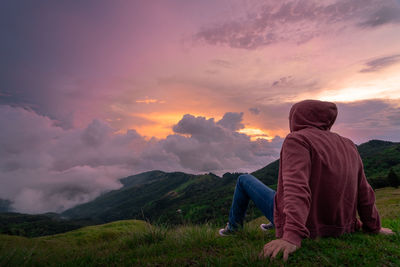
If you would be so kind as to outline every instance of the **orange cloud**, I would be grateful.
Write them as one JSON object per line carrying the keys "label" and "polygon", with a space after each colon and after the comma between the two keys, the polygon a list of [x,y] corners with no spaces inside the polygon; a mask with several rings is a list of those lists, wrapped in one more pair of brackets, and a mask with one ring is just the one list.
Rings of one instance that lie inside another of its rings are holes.
{"label": "orange cloud", "polygon": [[250,136],[251,140],[254,141],[258,139],[264,139],[268,140],[268,141],[273,139],[273,136],[270,135],[269,131],[261,130],[263,129],[253,128],[245,128],[238,131],[239,132],[247,135]]}
{"label": "orange cloud", "polygon": [[166,101],[154,99],[146,99],[142,100],[137,100],[134,102],[138,103],[151,104],[157,103],[162,104],[166,103]]}
{"label": "orange cloud", "polygon": [[[162,139],[174,133],[172,129],[174,125],[175,125],[182,119],[184,115],[188,113],[194,116],[200,116],[208,118],[213,117],[217,121],[222,118],[218,116],[209,116],[196,112],[190,112],[182,113],[178,112],[174,113],[156,112],[151,112],[153,113],[133,114],[131,115],[134,116],[143,118],[152,122],[151,124],[147,124],[139,126],[131,126],[140,134],[148,138],[154,137]],[[279,130],[275,130],[265,129],[256,125],[248,124],[244,120],[246,127],[237,132],[242,133],[248,135],[252,141],[259,139],[272,140],[276,136],[285,136],[287,133],[287,131]]]}
{"label": "orange cloud", "polygon": [[[176,113],[154,112],[149,113],[135,114],[131,115],[147,119],[153,123],[139,126],[133,126],[137,132],[144,136],[148,138],[154,137],[159,138],[164,138],[173,133],[172,127],[180,121],[184,115],[184,113]],[[204,116],[202,115],[196,114],[195,116]]]}

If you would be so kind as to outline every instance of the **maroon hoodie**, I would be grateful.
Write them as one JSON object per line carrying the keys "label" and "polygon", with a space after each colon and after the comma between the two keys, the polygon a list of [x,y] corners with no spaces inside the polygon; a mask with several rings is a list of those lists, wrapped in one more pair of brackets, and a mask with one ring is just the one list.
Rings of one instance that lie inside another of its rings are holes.
{"label": "maroon hoodie", "polygon": [[337,236],[357,230],[362,226],[356,216],[358,211],[364,231],[373,232],[378,232],[381,227],[379,215],[376,208],[374,191],[368,183],[365,176],[361,159],[357,150],[352,141],[330,131],[337,116],[337,108],[334,103],[311,100],[305,100],[294,105],[291,109],[289,119],[291,133],[287,135],[281,150],[277,193],[274,202],[274,222],[276,229],[276,236],[301,247],[301,240],[308,237],[313,238],[327,236]]}

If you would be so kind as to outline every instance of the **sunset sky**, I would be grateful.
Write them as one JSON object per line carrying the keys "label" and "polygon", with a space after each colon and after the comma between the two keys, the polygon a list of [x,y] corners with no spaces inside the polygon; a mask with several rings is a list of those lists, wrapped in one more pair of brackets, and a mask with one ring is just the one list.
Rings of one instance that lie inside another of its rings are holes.
{"label": "sunset sky", "polygon": [[302,1],[212,0],[180,0],[128,1],[118,0],[22,1],[6,0],[0,2],[0,199],[10,200],[14,209],[23,212],[59,211],[92,199],[101,193],[121,186],[117,179],[129,175],[154,169],[195,173],[237,171],[252,172],[278,158],[281,144],[288,131],[288,113],[292,104],[303,99],[317,99],[336,102],[339,109],[338,119],[332,130],[350,138],[357,144],[373,139],[400,141],[400,0]]}

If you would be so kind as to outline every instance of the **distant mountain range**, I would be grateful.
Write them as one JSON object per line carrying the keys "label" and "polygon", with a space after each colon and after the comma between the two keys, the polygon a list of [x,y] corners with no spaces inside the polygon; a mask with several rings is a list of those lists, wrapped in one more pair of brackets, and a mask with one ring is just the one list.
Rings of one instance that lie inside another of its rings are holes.
{"label": "distant mountain range", "polygon": [[[84,225],[108,222],[125,219],[141,219],[163,224],[198,223],[210,222],[223,225],[227,219],[237,178],[241,173],[225,173],[221,178],[212,173],[197,175],[175,172],[169,173],[155,170],[127,177],[120,180],[123,185],[120,189],[108,192],[87,203],[76,206],[59,214],[30,215],[11,213],[0,214],[0,233],[4,233],[31,236],[56,233],[79,227]],[[400,143],[372,140],[357,147],[363,160],[365,172],[370,183],[374,188],[385,187],[389,185],[386,178],[391,168],[400,176]],[[279,170],[279,159],[252,173],[264,183],[275,189]],[[247,219],[252,219],[261,216],[260,212],[251,202],[247,214]],[[7,200],[0,200],[0,212],[9,212],[11,203]]]}
{"label": "distant mountain range", "polygon": [[[198,223],[208,221],[214,221],[218,218],[226,215],[228,211],[236,179],[239,174],[227,174],[222,178],[211,173],[202,175],[193,175],[180,172],[168,173],[160,171],[151,171],[144,173],[128,177],[121,180],[124,185],[121,189],[112,191],[101,196],[90,202],[77,206],[62,213],[61,215],[73,219],[83,219],[89,218],[98,223],[108,222],[122,219],[133,218],[148,220],[155,222],[171,223],[175,224],[187,221]],[[137,181],[142,179],[142,183]]]}
{"label": "distant mountain range", "polygon": [[[62,216],[75,219],[90,219],[100,223],[131,218],[135,218],[166,223],[175,223],[188,222],[197,223],[212,222],[223,223],[227,218],[238,173],[225,173],[222,178],[212,174],[195,175],[178,172],[170,173],[159,171],[151,171],[121,179],[123,185],[121,189],[112,191],[100,196],[91,202],[79,205],[62,213]],[[357,147],[363,160],[365,171],[371,185],[376,188],[388,186],[386,177],[391,167],[400,175],[400,143],[372,140]],[[279,168],[279,160],[276,160],[265,167],[252,173],[264,183],[274,188],[276,186]],[[261,215],[252,205],[248,213],[251,218]]]}
{"label": "distant mountain range", "polygon": [[4,212],[8,212],[11,211],[11,202],[8,200],[0,199],[0,213]]}
{"label": "distant mountain range", "polygon": [[388,182],[386,179],[389,172],[391,168],[400,176],[400,143],[396,143],[392,142],[376,140],[372,140],[368,142],[361,144],[358,148],[361,157],[363,161],[365,173],[367,178],[369,182],[373,188],[380,188],[389,186]]}

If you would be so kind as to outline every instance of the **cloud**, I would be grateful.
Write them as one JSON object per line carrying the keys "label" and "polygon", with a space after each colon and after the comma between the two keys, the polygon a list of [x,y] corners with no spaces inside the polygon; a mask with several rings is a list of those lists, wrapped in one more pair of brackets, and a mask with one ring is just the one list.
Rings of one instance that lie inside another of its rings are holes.
{"label": "cloud", "polygon": [[[52,211],[59,212],[78,204],[92,200],[102,193],[120,187],[119,178],[149,170],[180,171],[191,173],[213,172],[220,175],[227,171],[250,172],[258,169],[278,158],[283,139],[277,136],[270,141],[259,139],[253,142],[248,134],[237,132],[243,129],[243,112],[228,112],[219,120],[186,114],[173,127],[174,133],[162,139],[146,139],[132,129],[122,133],[118,133],[104,121],[96,119],[81,129],[64,129],[55,125],[54,121],[31,110],[4,105],[0,105],[0,125],[7,125],[0,132],[0,199],[10,200],[14,209],[21,212],[38,213]],[[370,100],[351,103],[338,103],[339,115],[333,130],[345,136],[351,137],[357,144],[372,139],[397,140],[400,129],[400,110],[395,101]],[[261,115],[252,117],[261,121],[265,128],[274,127],[287,128],[287,116],[277,118],[267,114],[276,114],[287,113],[291,103],[277,105],[262,106],[256,107]]]}
{"label": "cloud", "polygon": [[[8,174],[13,176],[13,179],[19,179],[21,184],[16,194],[11,197],[13,209],[19,212],[30,213],[42,213],[51,211],[58,212],[62,211],[76,205],[92,200],[104,192],[114,189],[118,189],[121,185],[116,179],[115,175],[122,174],[118,168],[106,167],[96,168],[88,166],[77,166],[62,172],[57,172],[39,169],[28,171],[22,170]],[[28,177],[31,181],[26,181]]]}
{"label": "cloud", "polygon": [[152,104],[157,104],[155,103],[163,104],[166,102],[162,100],[153,99],[149,99],[147,98],[143,100],[136,100],[136,103]]}
{"label": "cloud", "polygon": [[231,62],[230,62],[226,60],[216,59],[209,61],[214,65],[219,66],[225,68],[231,68],[232,66]]}
{"label": "cloud", "polygon": [[396,108],[398,109],[393,110],[387,114],[386,119],[391,123],[389,124],[395,126],[400,127],[400,108]]}
{"label": "cloud", "polygon": [[117,188],[121,186],[117,179],[132,173],[132,166],[136,160],[138,151],[147,144],[133,129],[123,134],[115,134],[114,130],[105,123],[99,120],[95,120],[83,129],[74,129],[66,130],[56,126],[52,120],[47,117],[39,115],[31,110],[4,105],[0,105],[0,124],[5,126],[0,133],[0,197],[12,201],[14,209],[25,212],[33,212],[60,211],[98,196],[102,192]]}
{"label": "cloud", "polygon": [[[270,162],[278,157],[282,140],[281,138],[277,137],[271,142],[260,139],[256,141],[251,141],[249,136],[235,131],[243,128],[242,119],[243,113],[227,113],[220,121],[216,122],[212,119],[207,119],[203,117],[197,117],[190,115],[185,115],[181,121],[173,128],[176,134],[168,136],[165,140],[160,141],[157,145],[161,147],[159,150],[165,151],[165,155],[172,154],[183,168],[205,172],[212,171],[221,174],[227,170],[244,171],[252,171],[266,165],[266,162]],[[179,134],[186,134],[184,136]]]}
{"label": "cloud", "polygon": [[386,57],[382,57],[372,60],[369,61],[365,63],[366,66],[367,67],[361,70],[360,71],[360,72],[365,73],[372,72],[376,72],[381,70],[385,68],[395,64],[399,62],[400,60],[400,55],[398,54],[395,55],[387,56]]}
{"label": "cloud", "polygon": [[0,104],[0,125],[7,125],[0,132],[0,199],[7,199],[11,201],[13,209],[26,213],[59,212],[73,206],[93,199],[102,193],[120,187],[119,178],[149,170],[160,169],[166,171],[182,171],[193,173],[214,172],[220,175],[227,171],[252,171],[262,167],[278,157],[282,141],[278,136],[271,142],[264,140],[251,141],[249,136],[235,131],[243,128],[243,113],[228,112],[217,123],[213,118],[197,117],[187,114],[173,127],[174,133],[166,138],[146,140],[132,128],[124,133],[118,133],[104,121],[96,119],[81,129],[64,129],[55,125],[54,121],[31,110]]}
{"label": "cloud", "polygon": [[244,124],[241,123],[243,119],[243,112],[239,113],[229,112],[225,114],[221,120],[217,122],[217,124],[223,127],[232,131],[237,131],[244,128]]}
{"label": "cloud", "polygon": [[395,24],[400,23],[400,4],[394,5],[393,4],[388,6],[383,6],[379,9],[374,12],[364,21],[359,24],[359,26],[364,27],[371,27],[371,28],[380,26],[386,24]]}
{"label": "cloud", "polygon": [[227,45],[233,48],[253,49],[281,42],[285,42],[304,43],[316,37],[330,33],[334,33],[344,29],[348,26],[361,27],[374,27],[390,23],[399,23],[400,10],[398,4],[393,1],[387,1],[383,3],[377,0],[354,0],[352,1],[337,1],[328,3],[319,1],[286,1],[282,2],[270,1],[257,7],[255,11],[250,12],[243,18],[229,21],[216,25],[205,27],[195,34],[194,39],[206,42],[211,45]]}
{"label": "cloud", "polygon": [[292,83],[293,83],[294,78],[291,76],[284,76],[286,77],[282,77],[279,79],[274,81],[271,86],[274,87],[284,87],[290,85]]}
{"label": "cloud", "polygon": [[223,140],[226,136],[226,132],[222,127],[218,127],[215,122],[213,118],[207,119],[204,117],[196,117],[187,113],[173,128],[173,131],[179,134],[189,135],[195,139],[201,141]]}
{"label": "cloud", "polygon": [[[135,99],[150,102],[155,99],[144,99],[149,90],[142,82],[139,86],[137,80],[144,80],[155,75],[156,70],[151,62],[155,60],[170,69],[175,69],[165,58],[176,51],[168,45],[181,28],[166,24],[164,14],[157,15],[162,9],[163,3],[156,4],[118,1],[112,4],[108,1],[100,0],[96,1],[90,0],[85,3],[70,1],[63,2],[43,1],[36,3],[24,0],[20,2],[6,0],[1,2],[0,15],[1,20],[0,65],[0,104],[29,107],[37,113],[48,116],[65,129],[85,126],[94,118],[109,119],[111,104],[131,102],[138,109],[143,109],[144,103],[135,103]],[[150,51],[150,43],[158,46]],[[164,99],[159,99],[157,104],[162,104]],[[174,59],[180,57],[174,53]],[[148,35],[150,30],[155,35]],[[168,53],[162,50],[167,49]]]}
{"label": "cloud", "polygon": [[258,108],[254,107],[255,108],[249,108],[249,110],[252,114],[256,115],[260,114],[260,110]]}
{"label": "cloud", "polygon": [[339,112],[337,120],[333,126],[333,130],[353,139],[353,141],[359,144],[372,139],[389,140],[400,141],[398,135],[400,131],[400,109],[396,101],[374,100],[365,100],[349,103],[337,103]]}

